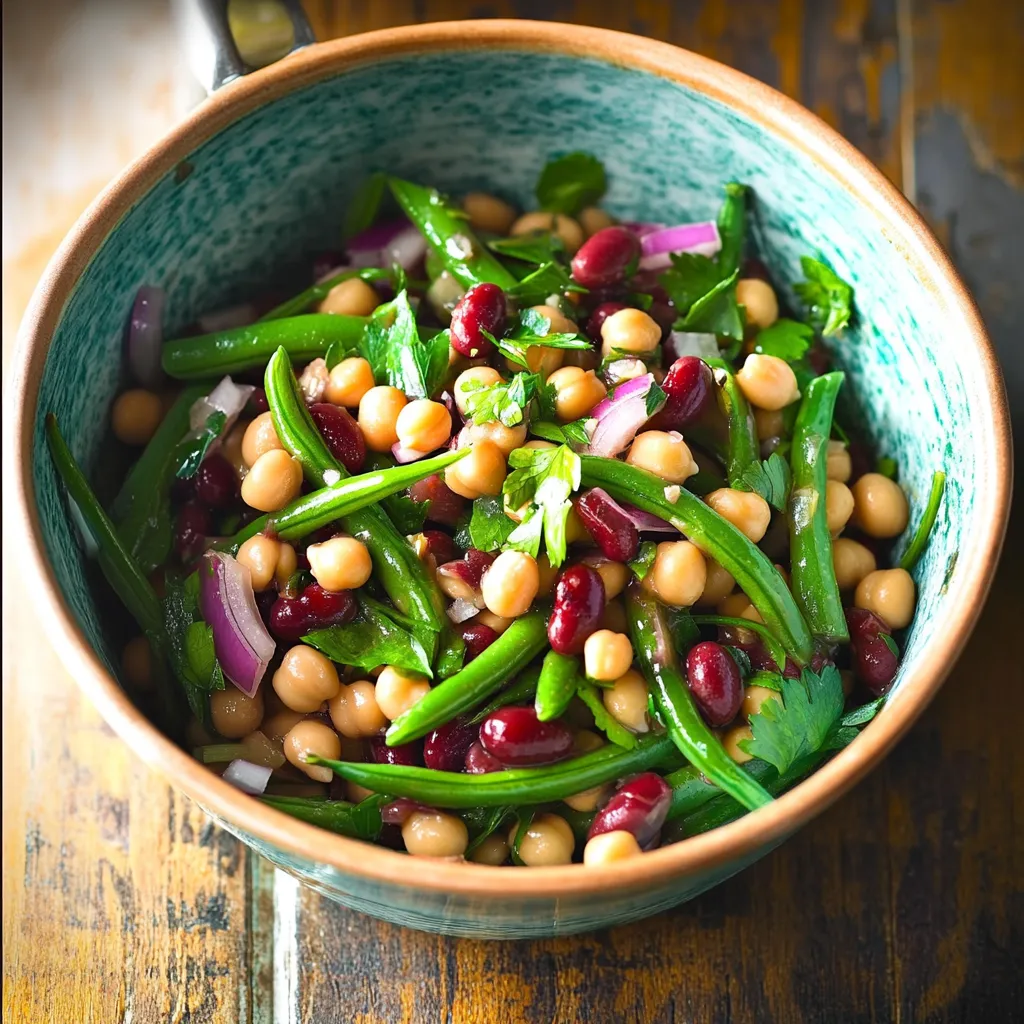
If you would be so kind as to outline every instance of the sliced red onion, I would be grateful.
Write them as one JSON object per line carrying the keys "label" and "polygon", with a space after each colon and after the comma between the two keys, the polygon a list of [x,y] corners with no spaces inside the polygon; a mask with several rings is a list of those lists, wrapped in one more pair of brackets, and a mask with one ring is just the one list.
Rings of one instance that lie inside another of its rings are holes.
{"label": "sliced red onion", "polygon": [[398,464],[407,464],[418,460],[424,457],[430,453],[419,451],[415,449],[403,446],[400,442],[396,442],[391,449],[392,454]]}
{"label": "sliced red onion", "polygon": [[249,697],[254,695],[274,653],[275,643],[268,632],[257,608],[248,568],[223,552],[206,552],[200,567],[200,609],[203,619],[212,627],[215,652],[225,676]]}
{"label": "sliced red onion", "polygon": [[257,320],[260,314],[252,303],[243,303],[197,317],[197,324],[202,334],[213,333],[251,324]]}
{"label": "sliced red onion", "polygon": [[654,515],[629,504],[620,504],[618,505],[622,511],[641,532],[656,532],[677,533],[678,531],[676,527]]}
{"label": "sliced red onion", "polygon": [[682,224],[660,229],[641,236],[641,258],[639,264],[640,270],[653,270],[671,266],[670,253],[688,252],[709,257],[716,255],[721,250],[721,240],[716,223],[712,220],[694,223]]}
{"label": "sliced red onion", "polygon": [[406,220],[400,220],[372,227],[353,238],[347,247],[348,258],[353,268],[374,267],[387,268],[396,263],[408,272],[426,255],[427,242],[417,228]]}
{"label": "sliced red onion", "polygon": [[159,386],[164,376],[161,363],[162,336],[162,321],[166,295],[163,289],[155,286],[142,285],[136,294],[130,316],[127,339],[127,352],[129,367],[136,380],[145,387],[152,388]]}
{"label": "sliced red onion", "polygon": [[248,401],[255,388],[251,385],[240,385],[233,382],[230,376],[225,376],[208,395],[197,400],[190,409],[190,428],[194,431],[203,429],[210,415],[219,411],[225,413],[226,421],[222,434],[226,434]]}
{"label": "sliced red onion", "polygon": [[619,385],[612,394],[597,405],[592,413],[593,427],[588,420],[589,445],[581,451],[586,454],[613,457],[629,446],[638,431],[656,410],[648,414],[646,398],[655,380],[649,373]]}
{"label": "sliced red onion", "polygon": [[657,222],[626,222],[622,225],[640,238],[658,231],[664,230],[667,226],[663,223]]}
{"label": "sliced red onion", "polygon": [[450,620],[454,623],[460,623],[469,619],[478,614],[480,610],[473,601],[461,597],[455,599],[447,609],[447,614]]}
{"label": "sliced red onion", "polygon": [[244,792],[253,795],[260,795],[264,793],[273,771],[270,767],[255,764],[242,759],[236,759],[230,763],[223,773],[222,778]]}
{"label": "sliced red onion", "polygon": [[676,331],[672,331],[664,344],[665,353],[672,362],[684,356],[696,356],[703,359],[720,357],[720,351],[715,334]]}

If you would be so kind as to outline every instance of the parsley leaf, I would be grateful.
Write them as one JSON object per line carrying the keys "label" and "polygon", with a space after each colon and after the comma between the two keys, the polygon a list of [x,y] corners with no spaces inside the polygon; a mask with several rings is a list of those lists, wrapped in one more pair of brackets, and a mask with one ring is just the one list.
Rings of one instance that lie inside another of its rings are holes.
{"label": "parsley leaf", "polygon": [[674,326],[678,330],[696,333],[710,333],[736,339],[743,338],[743,324],[736,298],[735,285],[739,271],[735,270],[726,275],[721,267],[708,257],[691,253],[671,254],[672,267],[659,276],[659,282],[665,289],[681,314]]}
{"label": "parsley leaf", "polygon": [[547,298],[554,294],[561,294],[569,291],[586,292],[586,289],[573,282],[566,268],[559,262],[552,260],[540,265],[507,290],[507,294],[515,298],[521,306],[529,306],[546,303]]}
{"label": "parsley leaf", "polygon": [[199,720],[205,723],[209,721],[208,698],[211,691],[223,689],[226,684],[224,675],[215,653],[212,628],[202,619],[199,607],[199,572],[194,572],[185,578],[167,573],[163,608],[164,624],[168,642],[168,657],[175,675],[183,686],[190,708]]}
{"label": "parsley leaf", "polygon": [[737,302],[735,286],[739,271],[735,272],[715,285],[713,289],[695,302],[688,313],[677,324],[680,330],[697,333],[711,333],[739,341],[743,339],[744,327]]}
{"label": "parsley leaf", "polygon": [[609,741],[617,746],[629,749],[635,748],[637,742],[636,735],[623,726],[609,713],[605,707],[600,693],[594,684],[586,681],[581,681],[577,688],[577,694],[593,715],[596,728],[605,734]]}
{"label": "parsley leaf", "polygon": [[879,637],[894,656],[899,658],[899,649],[894,639],[890,634],[884,633],[878,633]]}
{"label": "parsley leaf", "polygon": [[498,254],[526,262],[540,265],[556,261],[565,251],[565,247],[560,237],[552,232],[543,232],[496,239],[488,242],[488,247]]}
{"label": "parsley leaf", "polygon": [[825,336],[833,335],[847,326],[850,320],[853,288],[826,265],[810,257],[804,256],[800,261],[807,280],[794,285],[794,289],[807,308],[809,321]]}
{"label": "parsley leaf", "polygon": [[460,816],[466,824],[470,839],[465,851],[466,856],[474,850],[486,839],[500,828],[505,821],[516,814],[516,809],[512,804],[495,807],[470,808],[460,812]]}
{"label": "parsley leaf", "polygon": [[672,266],[658,277],[659,283],[664,287],[675,306],[682,313],[688,312],[695,303],[713,289],[722,279],[721,271],[711,258],[698,254],[683,252],[670,255]]}
{"label": "parsley leaf", "polygon": [[518,524],[506,514],[500,497],[489,496],[476,499],[473,503],[472,512],[468,528],[471,546],[485,552],[498,551],[503,547]]}
{"label": "parsley leaf", "polygon": [[529,405],[536,397],[542,406],[553,406],[555,391],[553,385],[546,385],[538,373],[515,373],[509,382],[490,385],[484,385],[476,381],[464,381],[459,388],[460,392],[468,397],[465,403],[467,417],[477,423],[498,421],[511,428],[523,422]]}
{"label": "parsley leaf", "polygon": [[804,357],[814,338],[814,330],[806,324],[785,318],[780,318],[771,326],[760,331],[755,338],[754,353],[774,356],[789,362],[799,361]]}
{"label": "parsley leaf", "polygon": [[591,343],[580,334],[551,332],[551,319],[533,309],[525,309],[519,314],[518,323],[508,336],[501,338],[490,337],[504,356],[515,363],[528,368],[526,353],[529,348],[536,346],[566,349],[590,349]]}
{"label": "parsley leaf", "polygon": [[661,409],[667,398],[666,393],[662,387],[656,383],[652,383],[645,397],[646,411],[648,417],[652,416]]}
{"label": "parsley leaf", "polygon": [[210,414],[200,431],[183,439],[175,449],[175,461],[178,465],[175,475],[181,479],[191,478],[196,474],[212,443],[219,437],[226,423],[226,414],[222,411],[218,410]]}
{"label": "parsley leaf", "polygon": [[791,470],[789,464],[777,452],[773,452],[766,461],[751,463],[743,473],[740,479],[744,489],[757,493],[771,505],[780,511],[785,512],[791,485]]}
{"label": "parsley leaf", "polygon": [[638,580],[643,580],[653,564],[657,553],[657,544],[652,541],[643,541],[640,545],[636,556],[627,563]]}
{"label": "parsley leaf", "polygon": [[574,152],[549,161],[541,172],[535,192],[542,209],[573,216],[584,208],[594,204],[603,196],[607,188],[607,178],[603,164],[594,156],[585,152]]}
{"label": "parsley leaf", "polygon": [[753,734],[752,739],[739,742],[745,752],[770,763],[782,774],[797,761],[822,749],[833,734],[843,710],[844,698],[839,670],[830,664],[824,667],[820,675],[809,669],[804,670],[799,680],[782,677],[782,704],[775,700],[765,701],[758,713],[750,717],[749,723]]}

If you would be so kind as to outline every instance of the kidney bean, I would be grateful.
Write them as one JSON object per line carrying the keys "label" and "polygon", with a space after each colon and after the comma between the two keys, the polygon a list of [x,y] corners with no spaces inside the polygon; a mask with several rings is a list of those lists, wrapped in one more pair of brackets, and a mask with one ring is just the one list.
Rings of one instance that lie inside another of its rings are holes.
{"label": "kidney bean", "polygon": [[183,563],[188,563],[202,553],[206,538],[211,532],[212,520],[209,508],[195,500],[189,500],[179,510],[175,526],[174,548],[179,558]]}
{"label": "kidney bean", "polygon": [[269,405],[265,389],[260,386],[255,386],[247,401],[244,411],[246,416],[254,417],[269,410]]}
{"label": "kidney bean", "polygon": [[712,641],[697,643],[688,653],[686,663],[687,685],[702,715],[710,726],[722,726],[731,721],[739,711],[743,697],[743,685],[738,665],[728,652],[720,645]]}
{"label": "kidney bean", "polygon": [[344,625],[356,615],[356,602],[350,591],[328,592],[315,582],[306,587],[299,596],[294,598],[278,597],[270,611],[270,632],[279,639],[288,642],[296,642],[309,632],[335,625]]}
{"label": "kidney bean", "polygon": [[640,242],[632,232],[622,226],[612,226],[598,231],[582,244],[571,261],[572,276],[581,285],[587,288],[605,287],[621,280],[635,267],[640,255]]}
{"label": "kidney bean", "polygon": [[451,490],[439,475],[433,475],[416,482],[409,490],[410,497],[417,502],[430,502],[427,512],[428,521],[450,526],[456,526],[462,517],[465,508],[466,500]]}
{"label": "kidney bean", "polygon": [[308,410],[333,456],[344,466],[349,473],[358,473],[362,468],[366,454],[366,447],[362,431],[356,421],[347,410],[329,403],[315,403]]}
{"label": "kidney bean", "polygon": [[554,607],[548,626],[549,641],[553,649],[562,654],[581,654],[586,640],[598,627],[605,607],[605,593],[603,581],[597,571],[588,566],[578,564],[570,567],[561,574],[555,588]]}
{"label": "kidney bean", "polygon": [[659,276],[664,272],[661,270],[641,270],[636,273],[628,283],[632,291],[645,293],[651,295],[655,302],[670,303],[670,297],[659,281]]}
{"label": "kidney bean", "polygon": [[807,351],[807,358],[810,365],[815,374],[819,376],[829,372],[832,361],[829,353],[820,340],[816,340]]}
{"label": "kidney bean", "polygon": [[599,304],[590,315],[585,326],[585,332],[590,339],[596,343],[601,342],[601,329],[605,320],[614,313],[627,308],[627,304],[617,301],[606,301]]}
{"label": "kidney bean", "polygon": [[461,770],[465,764],[469,749],[479,739],[479,726],[470,724],[461,718],[456,718],[428,734],[423,743],[423,761],[427,768],[453,772]]}
{"label": "kidney bean", "polygon": [[500,287],[491,283],[482,283],[470,288],[453,310],[451,320],[451,343],[453,348],[462,355],[472,358],[490,355],[494,345],[481,332],[486,331],[496,337],[503,331],[506,314],[506,302],[504,293]]}
{"label": "kidney bean", "polygon": [[466,646],[465,663],[469,663],[478,656],[497,639],[499,634],[491,627],[482,623],[465,622],[456,626]]}
{"label": "kidney bean", "polygon": [[671,331],[678,314],[676,308],[668,301],[655,300],[647,311],[649,316],[658,324],[662,331],[662,338],[665,339]]}
{"label": "kidney bean", "polygon": [[478,739],[472,744],[467,752],[465,762],[465,772],[471,774],[482,774],[504,770],[504,765],[484,749]]}
{"label": "kidney bean", "polygon": [[883,619],[871,612],[857,608],[848,608],[845,613],[850,635],[852,666],[856,675],[877,697],[887,692],[896,675],[899,659],[881,638],[882,634],[891,635],[891,631]]}
{"label": "kidney bean", "polygon": [[697,356],[683,356],[675,361],[669,369],[661,385],[666,394],[666,403],[648,425],[665,430],[683,430],[699,419],[713,404],[714,380],[711,368]]}
{"label": "kidney bean", "polygon": [[381,806],[380,811],[382,820],[385,825],[392,825],[401,826],[414,813],[420,811],[434,811],[434,809],[423,804],[406,798],[397,798],[394,800]]}
{"label": "kidney bean", "polygon": [[596,814],[588,833],[588,839],[612,831],[627,831],[633,834],[641,847],[646,848],[655,840],[666,818],[671,803],[672,789],[660,776],[652,772],[645,772],[627,781]]}
{"label": "kidney bean", "polygon": [[408,743],[394,746],[387,746],[384,736],[375,736],[370,738],[369,743],[372,755],[375,763],[411,766],[424,766],[424,754],[423,743],[419,741],[412,741]]}
{"label": "kidney bean", "polygon": [[479,732],[479,741],[485,750],[505,766],[520,767],[547,764],[562,760],[573,751],[573,734],[557,721],[540,722],[534,707],[511,706],[498,709],[487,716],[481,724]]}
{"label": "kidney bean", "polygon": [[595,488],[583,493],[575,503],[576,510],[585,527],[607,558],[620,562],[627,562],[636,556],[639,545],[639,532],[633,522],[601,488]]}
{"label": "kidney bean", "polygon": [[453,538],[442,531],[434,529],[425,529],[422,534],[426,543],[427,553],[433,557],[436,565],[440,565],[457,559],[458,551]]}
{"label": "kidney bean", "polygon": [[440,566],[440,571],[445,574],[454,576],[461,580],[474,590],[479,590],[484,573],[494,560],[495,556],[474,548],[467,550],[463,558],[447,562]]}
{"label": "kidney bean", "polygon": [[766,264],[761,260],[755,257],[749,257],[743,263],[740,274],[740,278],[746,279],[755,278],[762,280],[770,284],[772,283],[770,272]]}
{"label": "kidney bean", "polygon": [[239,487],[238,478],[233,466],[219,452],[207,456],[200,465],[196,474],[195,487],[196,497],[209,507],[219,509],[228,506],[238,494]]}

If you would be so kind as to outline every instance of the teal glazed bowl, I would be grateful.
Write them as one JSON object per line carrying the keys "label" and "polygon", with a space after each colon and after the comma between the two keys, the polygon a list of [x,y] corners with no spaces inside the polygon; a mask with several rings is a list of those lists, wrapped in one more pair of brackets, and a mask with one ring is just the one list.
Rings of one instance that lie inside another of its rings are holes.
{"label": "teal glazed bowl", "polygon": [[[72,674],[126,743],[223,826],[273,863],[343,905],[401,924],[456,935],[513,938],[571,933],[631,921],[681,903],[759,859],[848,789],[886,754],[933,697],[967,639],[993,576],[1005,527],[1011,483],[1010,437],[1001,375],[975,306],[939,245],[897,190],[841,137],[796,103],[734,70],[668,45],[607,31],[546,23],[479,21],[396,28],[315,46],[227,86],[123,174],[85,214],[48,267],[23,324],[7,410],[13,516],[40,579],[41,610]],[[150,282],[166,288],[168,337],[205,311],[242,299],[313,250],[335,246],[346,205],[366,173],[381,169],[458,194],[477,188],[500,192],[529,209],[533,182],[546,157],[574,149],[592,151],[608,165],[610,211],[630,219],[672,222],[715,215],[726,179],[748,181],[758,196],[756,242],[790,297],[802,253],[819,253],[856,287],[857,325],[833,346],[877,450],[897,457],[917,523],[933,470],[943,467],[950,480],[934,536],[915,572],[920,601],[892,699],[861,737],[810,778],[771,805],[718,830],[616,865],[513,870],[409,857],[329,834],[267,808],[207,771],[152,727],[117,684],[118,658],[87,582],[85,562],[42,436],[44,414],[53,410],[88,473],[103,460],[108,408],[120,381],[122,329],[139,285]]]}

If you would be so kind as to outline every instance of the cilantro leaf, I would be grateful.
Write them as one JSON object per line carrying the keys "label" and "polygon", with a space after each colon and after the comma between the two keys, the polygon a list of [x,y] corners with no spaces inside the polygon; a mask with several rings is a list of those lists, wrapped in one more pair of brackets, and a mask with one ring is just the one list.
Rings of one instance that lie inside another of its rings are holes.
{"label": "cilantro leaf", "polygon": [[499,497],[490,496],[476,499],[473,503],[472,513],[468,528],[471,546],[485,552],[498,551],[504,546],[510,535],[517,528],[517,523],[508,516]]}
{"label": "cilantro leaf", "polygon": [[887,695],[883,695],[864,705],[853,709],[841,718],[840,727],[859,727],[871,722],[887,701]]}
{"label": "cilantro leaf", "polygon": [[794,289],[807,308],[809,321],[825,336],[833,335],[847,326],[850,320],[853,288],[825,264],[805,255],[800,262],[807,280],[794,284]]}
{"label": "cilantro leaf", "polygon": [[498,421],[511,428],[523,422],[528,407],[535,397],[542,406],[553,406],[555,390],[553,386],[545,384],[539,373],[515,373],[509,382],[490,385],[483,385],[476,381],[465,381],[460,386],[460,392],[466,396],[466,415],[476,423]]}
{"label": "cilantro leaf", "polygon": [[223,411],[217,410],[211,414],[197,434],[191,434],[182,440],[175,449],[175,460],[177,467],[175,474],[179,479],[188,479],[196,474],[212,443],[219,437],[226,423],[226,415]]}
{"label": "cilantro leaf", "polygon": [[755,353],[774,356],[789,362],[796,362],[804,357],[814,338],[814,332],[811,327],[803,323],[785,318],[780,318],[771,326],[760,331],[755,338],[754,349]]}
{"label": "cilantro leaf", "polygon": [[383,825],[380,807],[392,800],[387,794],[373,794],[353,806],[345,801],[311,797],[275,796],[261,796],[261,800],[268,805],[298,819],[345,836],[370,842],[378,839]]}
{"label": "cilantro leaf", "polygon": [[880,474],[894,480],[897,476],[898,466],[895,460],[889,457],[878,457],[875,471]]}
{"label": "cilantro leaf", "polygon": [[508,458],[513,470],[506,479],[503,489],[509,507],[517,509],[530,502],[530,506],[520,525],[507,538],[506,546],[516,550],[526,551],[536,558],[542,535],[550,563],[554,567],[561,565],[567,553],[566,522],[571,506],[570,495],[580,487],[581,459],[566,444],[554,449],[517,449]]}
{"label": "cilantro leaf", "polygon": [[603,164],[594,156],[585,152],[573,152],[549,161],[543,169],[536,186],[536,195],[542,209],[573,216],[584,208],[594,204],[603,196],[607,188],[607,178]]}
{"label": "cilantro leaf", "polygon": [[657,544],[652,541],[643,541],[640,545],[636,556],[627,563],[638,580],[643,580],[654,563],[657,551]]}
{"label": "cilantro leaf", "polygon": [[765,701],[758,713],[750,717],[749,723],[753,734],[752,739],[739,742],[745,752],[770,763],[781,773],[787,771],[795,762],[824,748],[832,735],[842,713],[844,702],[841,680],[838,669],[830,663],[818,674],[809,669],[804,670],[799,680],[782,677],[782,704],[775,700]]}
{"label": "cilantro leaf", "polygon": [[629,749],[635,748],[637,741],[636,736],[617,721],[605,708],[601,694],[593,683],[586,681],[581,681],[577,688],[577,694],[593,715],[596,728],[605,734],[609,741],[617,746]]}
{"label": "cilantro leaf", "polygon": [[750,464],[740,478],[744,489],[757,493],[779,511],[785,512],[791,485],[792,476],[790,466],[777,452],[773,452],[767,460]]}

